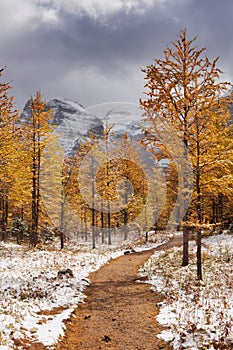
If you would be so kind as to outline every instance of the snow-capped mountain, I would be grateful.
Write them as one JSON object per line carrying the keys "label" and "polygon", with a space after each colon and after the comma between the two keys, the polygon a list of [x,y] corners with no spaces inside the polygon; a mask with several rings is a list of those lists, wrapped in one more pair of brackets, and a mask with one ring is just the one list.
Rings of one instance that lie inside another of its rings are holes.
{"label": "snow-capped mountain", "polygon": [[140,125],[142,121],[142,112],[136,104],[121,102],[113,102],[111,103],[106,103],[90,107],[87,109],[103,121],[104,125],[107,121],[111,126],[112,124],[115,137],[120,137],[126,132],[133,138],[135,138],[142,134],[141,127]]}
{"label": "snow-capped mountain", "polygon": [[[91,132],[100,135],[103,129],[102,121],[95,116],[84,109],[84,107],[76,102],[66,99],[55,98],[50,100],[46,104],[46,110],[53,109],[53,117],[51,122],[55,127],[54,131],[58,137],[59,141],[62,146],[66,155],[71,152],[75,144],[78,144],[80,140]],[[23,111],[21,115],[21,120],[22,122],[30,118],[31,114],[30,101],[28,101],[25,106]]]}
{"label": "snow-capped mountain", "polygon": [[[74,154],[78,148],[84,137],[88,137],[91,131],[98,137],[102,133],[106,120],[111,125],[113,125],[113,130],[116,138],[120,138],[126,132],[134,138],[137,138],[142,133],[140,127],[141,117],[141,113],[136,105],[125,103],[108,103],[90,107],[85,109],[82,105],[76,102],[66,99],[53,98],[46,103],[46,110],[53,109],[53,118],[51,122],[55,127],[55,132],[58,136],[59,141],[63,148],[65,154]],[[31,114],[30,102],[28,100],[21,115],[21,122],[22,122],[30,118]]]}

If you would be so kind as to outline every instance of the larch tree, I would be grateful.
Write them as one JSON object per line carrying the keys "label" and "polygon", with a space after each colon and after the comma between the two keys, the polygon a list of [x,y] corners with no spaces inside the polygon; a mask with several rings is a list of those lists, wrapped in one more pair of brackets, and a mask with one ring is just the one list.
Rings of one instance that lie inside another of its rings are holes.
{"label": "larch tree", "polygon": [[[122,135],[122,141],[120,145],[116,150],[117,156],[119,157],[118,166],[119,180],[121,180],[119,187],[118,192],[122,196],[124,207],[121,211],[122,215],[122,218],[119,218],[120,224],[123,225],[124,233],[124,240],[128,239],[128,224],[130,220],[130,215],[128,203],[129,203],[133,194],[133,189],[131,183],[133,179],[131,177],[130,168],[133,160],[138,164],[136,156],[138,155],[134,151],[134,146],[136,146],[132,144],[132,141],[126,133]],[[138,173],[135,173],[135,175],[138,179]]]}
{"label": "larch tree", "polygon": [[[16,125],[18,118],[19,118],[18,111],[14,109],[13,98],[9,96],[9,91],[11,87],[10,83],[0,83],[0,166],[0,225],[3,232],[3,236],[5,236],[8,223],[10,199],[18,197],[16,191],[20,189],[15,188],[16,180],[19,185],[19,183],[21,166],[19,166],[21,158],[20,135],[19,129]],[[1,77],[5,68],[0,70],[0,77]]]}
{"label": "larch tree", "polygon": [[[195,46],[195,39],[187,40],[186,30],[183,30],[176,41],[172,43],[172,47],[166,48],[164,52],[164,59],[156,59],[154,63],[146,67],[143,71],[145,75],[146,82],[145,87],[149,90],[146,92],[148,99],[140,101],[141,106],[144,111],[145,131],[154,144],[161,148],[161,140],[155,137],[157,130],[156,130],[158,119],[161,124],[170,126],[183,142],[187,154],[182,155],[190,159],[193,167],[194,183],[193,199],[194,219],[198,225],[195,227],[200,227],[203,222],[202,207],[202,185],[204,177],[208,173],[208,169],[215,164],[218,157],[213,149],[212,154],[208,152],[211,143],[210,141],[214,137],[215,146],[220,150],[221,136],[222,128],[219,132],[215,120],[221,120],[222,125],[226,125],[229,117],[229,113],[225,99],[222,98],[224,93],[228,91],[231,85],[230,83],[218,81],[223,72],[217,67],[218,57],[211,62],[206,55],[206,49],[202,47],[199,51]],[[197,229],[197,275],[198,279],[202,279],[201,263],[201,229]],[[188,265],[188,225],[184,225],[183,244],[183,266]],[[166,145],[162,145],[164,154],[168,159],[170,156],[169,151],[166,152]],[[229,155],[223,147],[221,157],[227,157],[229,160]],[[185,223],[189,222],[189,211],[184,218]]]}
{"label": "larch tree", "polygon": [[[65,205],[60,206],[65,210],[63,215],[65,223],[67,221],[65,216],[67,216],[66,211],[67,206],[71,206],[71,210],[76,214],[77,219],[75,223],[75,230],[78,236],[79,230],[81,235],[85,234],[86,242],[88,239],[88,222],[87,213],[88,209],[84,199],[81,193],[79,183],[77,180],[78,179],[80,166],[83,158],[89,148],[86,148],[87,144],[85,143],[80,145],[74,157],[67,156],[63,162],[62,175],[63,201]],[[61,215],[62,218],[62,212]]]}
{"label": "larch tree", "polygon": [[[149,179],[147,179],[143,167],[143,160],[139,150],[140,146],[135,142],[132,139],[127,133],[124,133],[120,142],[115,150],[117,170],[116,170],[118,185],[118,192],[122,199],[123,208],[121,210],[118,218],[120,226],[123,226],[124,236],[125,241],[128,237],[128,228],[130,224],[136,222],[139,226],[147,231],[147,228],[152,226],[154,224],[149,220],[148,213],[149,210],[148,205],[149,201],[148,200],[148,183]],[[150,218],[152,216],[150,212]]]}
{"label": "larch tree", "polygon": [[32,96],[30,102],[29,107],[31,111],[29,118],[26,120],[24,125],[28,144],[28,149],[30,157],[31,181],[31,217],[30,238],[30,242],[32,246],[36,246],[38,242],[38,239],[40,227],[40,221],[39,223],[41,204],[40,188],[41,172],[41,164],[43,151],[45,148],[48,136],[53,127],[49,122],[52,117],[52,110],[46,110],[46,102],[42,100],[41,92],[37,91],[34,98]]}
{"label": "larch tree", "polygon": [[85,228],[85,235],[87,240],[87,232],[88,228],[91,228],[92,240],[92,248],[96,248],[96,234],[95,230],[96,226],[96,218],[98,214],[97,210],[95,208],[95,200],[96,194],[95,177],[96,155],[95,148],[98,140],[94,134],[90,133],[89,137],[85,138],[83,143],[81,143],[75,157],[66,159],[63,168],[63,173],[64,181],[63,179],[64,195],[72,209],[77,215],[80,221],[83,221]]}
{"label": "larch tree", "polygon": [[[66,202],[65,193],[63,186],[64,179],[64,164],[66,167],[66,162],[64,162],[64,152],[62,146],[58,141],[57,134],[51,133],[46,141],[46,146],[43,151],[43,155],[41,163],[41,172],[40,189],[42,200],[42,211],[44,211],[44,217],[47,215],[48,225],[53,228],[54,232],[60,237],[60,246],[63,250],[66,237],[68,234],[71,224],[68,228],[68,207]],[[72,223],[72,220],[69,222]]]}
{"label": "larch tree", "polygon": [[[89,161],[86,162],[85,168],[87,171],[86,175],[88,176],[89,180],[87,184],[87,188],[89,187],[91,190],[91,198],[89,208],[91,213],[91,217],[90,224],[91,222],[92,239],[92,248],[95,249],[96,247],[96,229],[95,231],[96,223],[96,217],[97,213],[95,207],[96,188],[95,183],[95,172],[94,170],[96,163],[95,159],[96,155],[95,150],[96,142],[98,142],[94,134],[90,132],[89,139],[90,140],[86,139],[81,151],[83,156],[84,156],[84,164],[85,162],[85,155],[89,153]],[[86,205],[86,198],[84,198],[84,209]],[[85,192],[85,188],[82,188],[83,193]],[[88,185],[91,184],[91,186]]]}
{"label": "larch tree", "polygon": [[219,118],[216,116],[212,121],[212,126],[210,129],[210,134],[207,139],[208,145],[208,151],[203,156],[203,169],[205,166],[207,171],[204,172],[201,185],[202,191],[205,196],[202,202],[202,216],[204,221],[208,220],[214,225],[220,225],[222,221],[226,221],[229,220],[226,204],[227,202],[232,200],[233,190],[232,192],[233,184],[233,179],[232,175],[233,171],[233,128],[231,123],[226,123],[225,118]]}
{"label": "larch tree", "polygon": [[[109,124],[107,120],[104,126],[103,134],[101,138],[103,141],[104,146],[103,153],[105,156],[106,160],[105,167],[103,167],[102,172],[102,177],[104,181],[102,183],[102,193],[103,197],[105,200],[107,205],[106,209],[107,215],[107,228],[108,244],[110,245],[112,244],[111,231],[111,202],[112,200],[115,196],[115,192],[112,187],[112,184],[115,178],[115,173],[111,171],[110,150],[110,146],[111,138],[114,134],[113,129],[113,124]],[[101,198],[101,205],[103,203]],[[103,207],[101,211],[102,213],[103,211]],[[103,220],[103,218],[100,219]]]}

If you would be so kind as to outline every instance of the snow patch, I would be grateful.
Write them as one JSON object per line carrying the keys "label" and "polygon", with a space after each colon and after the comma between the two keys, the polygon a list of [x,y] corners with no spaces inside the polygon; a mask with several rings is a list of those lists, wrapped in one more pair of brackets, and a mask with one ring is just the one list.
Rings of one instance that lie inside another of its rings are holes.
{"label": "snow patch", "polygon": [[182,248],[174,248],[168,251],[156,251],[153,255],[140,269],[140,275],[148,277],[149,282],[152,286],[152,290],[162,293],[165,297],[165,301],[159,304],[160,308],[160,312],[157,319],[163,326],[168,327],[168,329],[160,333],[159,338],[165,341],[172,341],[174,350],[185,349],[190,349],[194,350],[203,349],[226,349],[231,348],[233,332],[233,296],[232,292],[233,270],[232,262],[233,258],[233,236],[225,234],[220,236],[215,236],[203,239],[203,272],[204,280],[199,283],[196,279],[196,247],[195,242],[190,242],[190,264],[186,267],[181,267],[182,255]]}
{"label": "snow patch", "polygon": [[71,314],[73,311],[73,309],[69,309],[64,311],[60,314],[55,316],[54,319],[50,320],[45,324],[39,326],[38,328],[39,328],[36,334],[38,341],[42,343],[46,346],[52,345],[56,343],[58,340],[60,336],[64,336],[64,332],[65,326],[63,322],[64,320],[68,319]]}

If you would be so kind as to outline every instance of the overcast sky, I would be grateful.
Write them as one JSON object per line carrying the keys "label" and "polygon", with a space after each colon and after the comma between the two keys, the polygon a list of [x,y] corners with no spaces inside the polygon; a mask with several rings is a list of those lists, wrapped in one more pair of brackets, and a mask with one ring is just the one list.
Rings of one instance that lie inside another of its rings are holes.
{"label": "overcast sky", "polygon": [[153,62],[153,59],[161,57],[163,51],[172,41],[176,40],[180,30],[186,28],[190,39],[198,34],[197,47],[206,47],[208,56],[212,58],[220,56],[219,66],[225,73],[224,79],[233,81],[233,0],[70,0],[0,0],[0,24],[1,28],[0,43],[0,67],[7,66],[7,70],[1,81],[12,80],[12,93],[15,97],[16,105],[20,110],[28,98],[40,89],[44,98],[61,97],[72,99],[88,107],[92,105],[107,102],[124,102],[137,103],[143,93],[144,75],[140,69]]}

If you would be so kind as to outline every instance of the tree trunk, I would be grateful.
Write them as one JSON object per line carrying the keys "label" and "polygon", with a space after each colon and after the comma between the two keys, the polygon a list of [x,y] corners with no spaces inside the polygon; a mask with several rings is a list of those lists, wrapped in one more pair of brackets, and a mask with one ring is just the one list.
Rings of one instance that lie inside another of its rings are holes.
{"label": "tree trunk", "polygon": [[212,198],[212,223],[216,224],[217,221],[216,220],[217,215],[216,214],[216,203],[214,195]]}
{"label": "tree trunk", "polygon": [[[183,69],[184,89],[184,101],[185,99],[184,114],[183,126],[184,128],[183,141],[185,146],[184,149],[184,157],[187,161],[188,157],[189,143],[188,141],[189,137],[188,123],[187,119],[188,119],[189,108],[188,104],[186,104],[188,100],[188,94],[187,90],[188,90],[186,82],[187,72],[187,63],[186,59],[185,59],[183,63]],[[188,229],[185,225],[183,231],[183,255],[182,266],[188,266],[189,262],[189,242]],[[186,213],[185,215],[184,222],[187,222],[188,217]],[[187,48],[185,44],[184,49],[186,58],[186,52]],[[184,175],[184,186],[188,185],[185,183],[186,179]]]}
{"label": "tree trunk", "polygon": [[189,249],[188,250],[189,246],[189,232],[187,227],[185,226],[183,229],[183,255],[182,266],[188,266],[189,262],[189,251],[188,253]]}
{"label": "tree trunk", "polygon": [[124,210],[124,220],[123,218],[124,222],[124,240],[127,240],[128,236],[128,229],[127,225],[128,221],[128,214],[127,210]]}
{"label": "tree trunk", "polygon": [[[38,241],[39,229],[39,225],[40,207],[40,177],[41,159],[41,146],[40,137],[40,133],[38,130],[37,139],[37,149],[38,147],[37,154],[37,165],[36,190],[36,211],[37,209],[36,218],[36,245]],[[40,128],[40,124],[38,121],[38,128]],[[39,120],[39,115],[38,118]]]}
{"label": "tree trunk", "polygon": [[145,221],[146,234],[145,237],[146,242],[148,242],[149,237],[148,236],[148,229],[147,225],[148,227],[147,213],[147,209],[146,204],[144,207]]}
{"label": "tree trunk", "polygon": [[104,217],[103,206],[103,202],[101,199],[101,231],[102,229],[101,233],[102,237],[101,235],[102,239],[102,244],[104,244],[105,235],[104,232],[105,234],[104,229]]}
{"label": "tree trunk", "polygon": [[95,214],[94,203],[93,206],[91,210],[92,216],[92,248],[94,249],[96,248],[95,235]]}
{"label": "tree trunk", "polygon": [[30,239],[30,243],[34,248],[37,244],[38,238],[38,217],[39,209],[38,207],[39,203],[38,198],[39,190],[37,187],[39,182],[38,163],[37,144],[36,135],[37,123],[36,125],[35,115],[33,115],[33,148],[32,153],[33,151],[32,160],[32,214],[31,212],[32,218]]}
{"label": "tree trunk", "polygon": [[88,238],[87,231],[87,210],[85,207],[84,212],[84,222],[85,236],[85,240],[87,243]]}
{"label": "tree trunk", "polygon": [[221,222],[223,217],[223,198],[222,194],[218,194],[218,216],[219,222]]}
{"label": "tree trunk", "polygon": [[95,237],[95,185],[94,168],[94,156],[93,151],[92,149],[91,160],[91,173],[92,197],[92,206],[91,210],[92,222],[92,247],[94,250],[96,246]]}
{"label": "tree trunk", "polygon": [[124,189],[124,202],[125,208],[123,212],[124,217],[123,215],[124,231],[124,240],[127,240],[128,236],[128,226],[127,228],[128,220],[128,213],[127,209],[128,199],[128,184],[125,184]]}
{"label": "tree trunk", "polygon": [[111,235],[111,212],[110,203],[108,203],[108,207],[107,220],[108,236],[108,245],[111,245],[112,244]]}
{"label": "tree trunk", "polygon": [[33,159],[33,167],[32,171],[33,175],[32,180],[32,218],[31,229],[30,240],[31,246],[35,247],[37,243],[37,231],[38,225],[37,227],[38,221],[37,216],[38,212],[37,207],[37,186],[36,188],[37,183],[36,176],[37,178],[36,163],[36,158],[34,154]]}
{"label": "tree trunk", "polygon": [[0,207],[1,213],[0,225],[1,227],[2,235],[1,240],[5,242],[7,238],[7,231],[8,217],[9,213],[8,202],[8,198],[7,194],[3,194],[2,198],[1,199],[1,203]]}
{"label": "tree trunk", "polygon": [[[197,162],[196,181],[197,203],[197,213],[198,223],[201,224],[202,222],[202,214],[201,197],[200,178],[200,149],[199,142],[197,142]],[[198,280],[202,280],[202,265],[201,246],[201,229],[198,229],[197,234],[197,255],[196,253],[197,259],[197,278]]]}
{"label": "tree trunk", "polygon": [[202,280],[202,267],[201,250],[201,243],[202,235],[201,230],[200,228],[197,232],[197,278],[198,280]]}
{"label": "tree trunk", "polygon": [[64,192],[65,191],[61,190],[61,207],[60,224],[60,246],[62,250],[64,247],[64,213],[65,215],[64,210],[65,203],[64,200]]}

